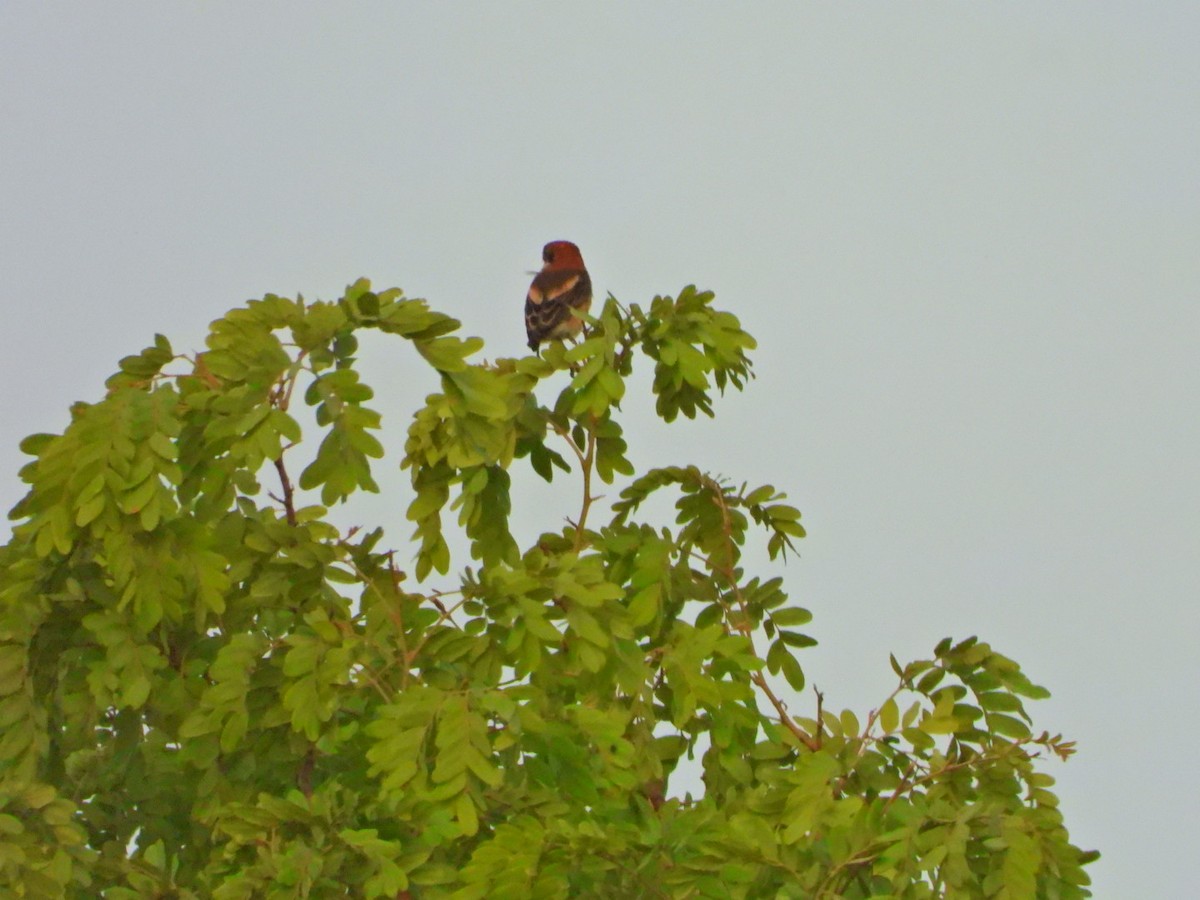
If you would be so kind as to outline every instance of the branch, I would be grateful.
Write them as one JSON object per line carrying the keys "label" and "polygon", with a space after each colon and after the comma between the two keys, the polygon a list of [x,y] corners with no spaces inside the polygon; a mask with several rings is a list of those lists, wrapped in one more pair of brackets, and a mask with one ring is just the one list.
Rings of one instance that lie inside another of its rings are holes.
{"label": "branch", "polygon": [[592,475],[594,468],[596,446],[595,417],[590,415],[590,424],[587,431],[587,440],[586,451],[580,448],[568,430],[549,417],[548,422],[555,432],[566,441],[579,462],[583,478],[583,500],[578,521],[575,525],[576,532],[574,549],[577,554],[584,547],[584,530],[591,506],[596,498],[591,494]]}
{"label": "branch", "polygon": [[821,743],[813,738],[792,719],[787,711],[786,706],[775,694],[760,672],[753,672],[750,677],[753,683],[760,688],[775,708],[782,724],[808,749],[815,752],[821,748]]}
{"label": "branch", "polygon": [[553,430],[566,441],[582,467],[585,465],[585,457],[584,452],[580,449],[571,436],[568,430],[550,418],[548,422]]}
{"label": "branch", "polygon": [[822,746],[824,729],[823,718],[823,703],[824,695],[814,684],[814,692],[816,696],[816,715],[817,731],[815,737],[818,749]]}
{"label": "branch", "polygon": [[[400,602],[391,603],[379,588],[376,580],[365,573],[354,560],[348,540],[358,529],[355,525],[345,538],[339,540],[338,544],[346,553],[344,561],[353,569],[361,584],[365,585],[367,590],[373,591],[385,605],[389,617],[395,627],[394,632],[399,642],[401,653],[407,660],[407,642],[405,636],[402,606]],[[384,690],[379,678],[366,663],[362,663],[361,675],[370,683],[385,702],[390,702],[394,697]],[[394,551],[387,551],[387,555],[390,576],[395,600],[400,601],[399,573],[395,566]],[[403,674],[403,686],[407,686],[408,673],[407,668]],[[389,662],[384,671],[393,664]],[[358,617],[362,615],[360,606],[360,611]]]}
{"label": "branch", "polygon": [[591,506],[595,499],[591,492],[592,478],[596,450],[595,417],[591,416],[588,431],[587,449],[583,464],[583,498],[580,515],[576,528],[575,550],[576,554],[583,549],[586,523]]}
{"label": "branch", "polygon": [[904,793],[931,782],[946,774],[983,763],[997,761],[1015,751],[1021,750],[1025,744],[1037,743],[1036,739],[1024,738],[1006,743],[997,748],[992,748],[985,752],[973,754],[968,758],[947,764],[936,770],[930,769],[916,779],[911,776],[919,769],[919,760],[912,760],[900,782],[884,804],[884,812]]}
{"label": "branch", "polygon": [[287,472],[282,455],[274,461],[274,465],[279,475],[283,493],[282,502],[284,506],[287,521],[289,525],[295,526],[297,522],[294,504],[294,489]]}
{"label": "branch", "polygon": [[[818,900],[823,897],[838,897],[843,896],[841,892],[832,893],[835,880],[843,870],[853,870],[870,863],[882,852],[882,847],[872,844],[853,855],[833,866],[819,885],[814,896]],[[850,871],[851,877],[855,875]]]}
{"label": "branch", "polygon": [[[706,475],[703,479],[721,513],[723,534],[728,546],[727,562],[716,570],[728,581],[741,613],[740,623],[733,626],[748,639],[754,654],[753,632],[747,607],[733,567],[733,543],[729,512],[721,485]],[[821,749],[821,742],[809,734],[795,722],[787,711],[786,705],[776,695],[760,671],[750,673],[750,679],[763,693],[774,707],[779,717],[780,723],[786,727],[798,741],[812,752]]]}
{"label": "branch", "polygon": [[[283,412],[287,411],[297,381],[301,363],[307,354],[307,350],[301,350],[293,364],[293,369],[285,385],[277,385],[272,394],[270,401],[273,406]],[[293,526],[297,524],[294,502],[294,488],[287,473],[282,453],[280,457],[274,461],[274,465],[279,475],[283,493],[282,502],[284,507],[288,524]]]}
{"label": "branch", "polygon": [[288,379],[287,387],[278,398],[276,405],[279,410],[286,412],[289,406],[291,398],[298,380],[298,376],[301,368],[300,364],[307,355],[308,351],[302,349],[298,354],[293,364],[293,370]]}
{"label": "branch", "polygon": [[422,637],[412,649],[412,650],[405,654],[405,663],[406,669],[411,668],[420,652],[430,637],[434,628],[448,621],[452,621],[453,614],[461,607],[470,600],[470,596],[464,596],[456,603],[447,608],[438,598],[462,592],[458,591],[443,592],[436,591],[427,597],[440,611],[438,619],[424,630]]}

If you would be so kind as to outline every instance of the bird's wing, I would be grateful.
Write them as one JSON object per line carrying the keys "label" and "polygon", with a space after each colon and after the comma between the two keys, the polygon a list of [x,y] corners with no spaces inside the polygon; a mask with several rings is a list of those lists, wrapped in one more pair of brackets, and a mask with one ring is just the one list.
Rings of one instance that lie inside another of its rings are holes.
{"label": "bird's wing", "polygon": [[538,273],[529,288],[525,306],[525,323],[530,345],[533,350],[543,341],[556,334],[575,310],[588,310],[591,300],[591,285],[586,270],[552,270]]}
{"label": "bird's wing", "polygon": [[538,304],[557,299],[570,293],[580,282],[583,273],[576,270],[556,270],[537,273],[531,284],[527,296],[527,303]]}

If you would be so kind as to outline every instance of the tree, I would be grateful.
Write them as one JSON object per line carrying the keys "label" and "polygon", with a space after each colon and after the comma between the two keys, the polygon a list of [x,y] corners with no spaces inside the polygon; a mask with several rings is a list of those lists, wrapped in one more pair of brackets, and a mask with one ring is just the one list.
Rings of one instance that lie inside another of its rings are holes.
{"label": "tree", "polygon": [[[1031,730],[1023,699],[1046,696],[1012,661],[976,639],[938,642],[931,659],[893,665],[897,688],[866,716],[815,708],[810,716],[791,715],[780,691],[802,691],[808,611],[789,602],[779,578],[750,577],[741,564],[746,541],[764,539],[773,560],[804,535],[797,511],[771,486],[748,488],[684,465],[634,473],[616,414],[636,357],[650,361],[657,412],[664,420],[713,414],[714,391],[746,384],[754,340],[695,288],[625,309],[611,296],[579,345],[550,344],[543,356],[469,363],[482,342],[453,336],[460,323],[411,298],[358,281],[336,303],[265,297],[214,321],[204,353],[178,356],[165,338],[121,363],[102,402],[76,405],[64,433],[26,439],[28,494],[13,511],[14,536],[0,552],[0,886],[12,897],[848,897],[1086,897],[1088,854],[1070,844],[1040,754],[1070,755],[1070,742]],[[409,426],[402,465],[411,474],[415,554],[387,549],[381,529],[336,529],[328,510],[373,489],[379,417],[354,365],[364,328],[407,340],[441,378]],[[572,472],[582,497],[575,521],[521,549],[510,531],[510,468],[520,460],[547,480]],[[456,509],[472,560],[454,581],[442,517]],[[671,778],[682,758],[701,755],[704,791],[685,796]],[[647,522],[652,494],[675,497],[674,524]],[[292,411],[299,396],[315,412],[316,450]],[[608,508],[597,500],[596,488],[621,478],[625,488]],[[561,385],[551,407],[537,399],[553,382]]]}

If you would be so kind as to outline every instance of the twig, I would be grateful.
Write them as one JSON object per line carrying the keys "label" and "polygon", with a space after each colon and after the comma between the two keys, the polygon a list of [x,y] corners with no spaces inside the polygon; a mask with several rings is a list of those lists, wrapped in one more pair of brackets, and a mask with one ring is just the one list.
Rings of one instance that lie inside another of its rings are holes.
{"label": "twig", "polygon": [[[301,350],[293,363],[293,370],[284,385],[278,385],[278,390],[273,390],[270,399],[271,404],[282,412],[286,412],[298,379],[300,365],[307,354],[308,350]],[[279,475],[283,492],[283,503],[288,524],[293,526],[297,524],[294,502],[294,489],[285,467],[283,454],[294,445],[290,444],[281,450],[280,457],[273,462]]]}
{"label": "twig", "polygon": [[579,519],[576,526],[575,550],[576,554],[583,549],[586,523],[591,506],[595,499],[592,495],[591,489],[596,447],[595,419],[592,415],[587,435],[588,435],[586,454],[583,465],[583,499]]}
{"label": "twig", "polygon": [[[361,583],[376,594],[385,605],[390,619],[395,627],[395,632],[402,654],[406,654],[407,649],[401,605],[390,603],[378,586],[375,580],[367,575],[356,563],[351,553],[347,540],[359,529],[356,525],[338,544],[348,552],[345,561],[354,571]],[[366,680],[370,683],[386,703],[393,698],[384,689],[377,675],[372,672],[369,666],[363,663],[361,671]],[[394,560],[394,551],[388,551],[387,555],[394,593],[398,600],[400,595],[398,575]],[[406,687],[409,674],[406,668],[402,677]],[[390,662],[383,670],[391,666]]]}
{"label": "twig", "polygon": [[282,455],[274,461],[274,465],[279,475],[283,492],[282,501],[285,509],[286,519],[289,525],[295,526],[297,522],[294,504],[294,489],[287,472]]}
{"label": "twig", "polygon": [[900,782],[884,804],[884,812],[905,792],[935,780],[944,774],[967,768],[982,762],[999,760],[1016,750],[1021,750],[1027,743],[1037,743],[1032,737],[1009,742],[994,751],[973,754],[969,758],[945,765],[935,771],[931,769],[916,779],[911,777],[919,767],[917,760],[913,760],[906,770]]}
{"label": "twig", "polygon": [[[818,887],[814,896],[818,900],[832,890],[834,882],[841,871],[855,867],[860,867],[871,862],[881,852],[879,848],[870,845],[859,852],[835,865],[826,875]],[[841,896],[840,892],[835,896]]]}
{"label": "twig", "polygon": [[561,426],[551,418],[547,420],[553,430],[566,441],[582,467],[585,462],[585,457],[584,453],[577,445],[567,429]]}
{"label": "twig", "polygon": [[277,408],[282,411],[286,412],[289,406],[291,398],[298,380],[300,368],[300,364],[306,356],[309,351],[302,349],[297,356],[293,364],[295,368],[288,380],[286,389],[276,404]]}
{"label": "twig", "polygon": [[814,691],[816,695],[816,714],[817,730],[814,738],[819,749],[823,744],[824,725],[823,722],[823,693],[814,685]]}
{"label": "twig", "polygon": [[594,467],[596,446],[595,417],[592,415],[587,434],[586,450],[580,448],[568,430],[550,418],[548,422],[553,430],[566,441],[579,462],[583,477],[583,500],[578,521],[574,524],[576,533],[574,550],[577,554],[584,546],[584,531],[591,506],[597,498],[591,495],[592,474]]}
{"label": "twig", "polygon": [[[883,707],[889,702],[894,700],[907,685],[903,679],[879,707],[871,710],[861,733],[858,737],[860,744],[854,760],[855,765],[864,756],[870,743],[876,739],[872,738],[871,733]],[[820,715],[818,711],[818,721],[820,721]]]}
{"label": "twig", "polygon": [[775,708],[782,724],[808,749],[815,752],[820,749],[821,744],[806,733],[790,716],[785,705],[775,694],[760,672],[755,672],[750,675],[752,681],[764,693]]}
{"label": "twig", "polygon": [[[753,631],[747,606],[733,568],[733,543],[730,516],[722,487],[712,478],[705,476],[703,480],[713,497],[721,513],[723,532],[729,552],[727,562],[715,570],[728,581],[741,613],[740,623],[733,626],[746,637],[753,651]],[[763,693],[776,710],[780,721],[805,747],[814,752],[820,749],[821,743],[798,725],[787,711],[786,706],[773,691],[761,672],[755,672],[750,675],[751,680]]]}
{"label": "twig", "polygon": [[918,761],[914,758],[909,764],[901,778],[900,782],[892,793],[883,805],[882,812],[886,812],[890,807],[899,797],[903,793],[911,787],[910,779],[912,775],[918,768]]}
{"label": "twig", "polygon": [[451,619],[452,615],[471,598],[467,596],[462,597],[458,602],[447,608],[441,602],[438,597],[460,592],[436,592],[428,598],[441,611],[439,618],[427,628],[419,641],[405,656],[405,662],[406,668],[411,667],[431,635],[432,630],[436,627]]}

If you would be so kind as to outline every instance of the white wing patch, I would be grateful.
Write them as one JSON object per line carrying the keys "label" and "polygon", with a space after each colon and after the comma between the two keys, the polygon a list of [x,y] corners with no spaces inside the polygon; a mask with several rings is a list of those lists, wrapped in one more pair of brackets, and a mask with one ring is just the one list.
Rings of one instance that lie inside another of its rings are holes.
{"label": "white wing patch", "polygon": [[573,275],[560,283],[556,284],[547,291],[540,288],[536,277],[528,290],[527,299],[535,305],[539,305],[546,300],[552,300],[570,292],[580,281],[580,275]]}

